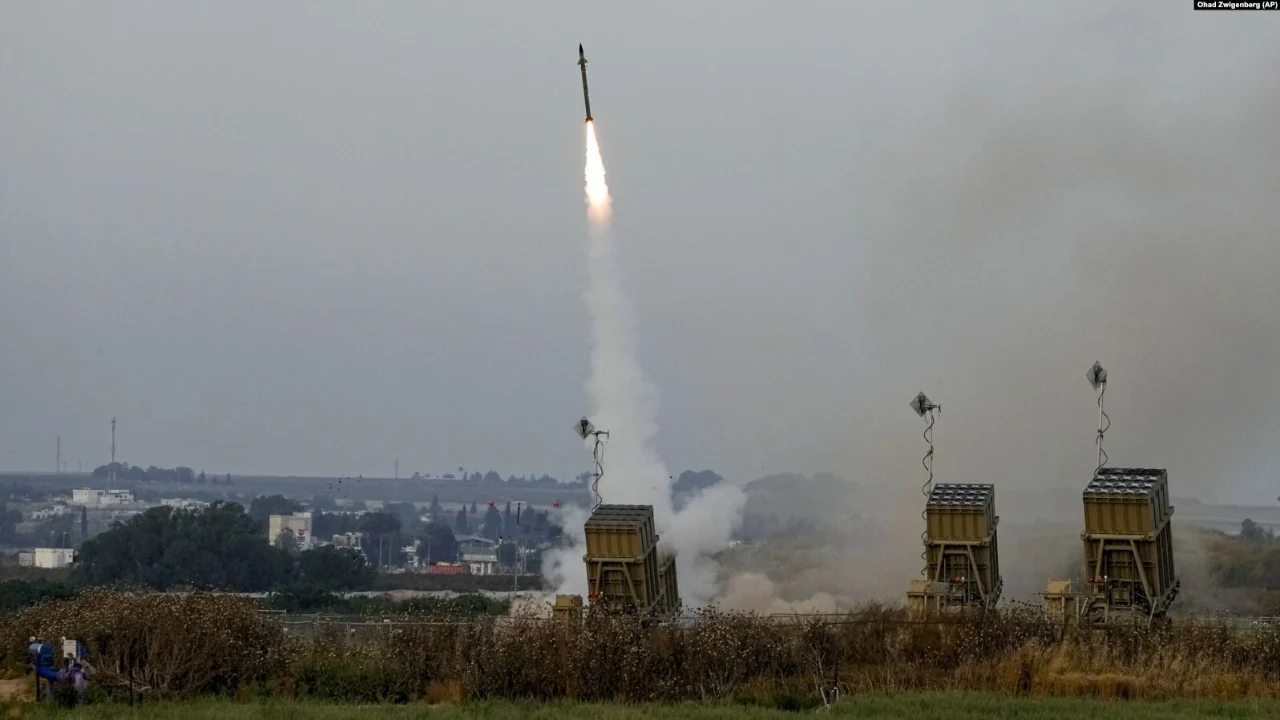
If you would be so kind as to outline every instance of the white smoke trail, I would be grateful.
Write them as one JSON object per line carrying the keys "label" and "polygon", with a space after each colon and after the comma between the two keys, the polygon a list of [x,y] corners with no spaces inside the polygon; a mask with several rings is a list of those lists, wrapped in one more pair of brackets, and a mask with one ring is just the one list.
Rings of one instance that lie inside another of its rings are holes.
{"label": "white smoke trail", "polygon": [[610,504],[653,504],[656,518],[669,519],[671,512],[668,472],[652,448],[657,429],[657,393],[638,363],[638,329],[633,309],[624,291],[617,247],[610,228],[611,202],[593,122],[587,125],[587,149],[585,173],[588,212],[591,222],[588,247],[589,286],[585,296],[591,319],[593,345],[587,389],[592,404],[591,413],[596,426],[611,432],[606,448],[605,476],[601,483],[602,497]]}
{"label": "white smoke trail", "polygon": [[[587,122],[585,188],[590,228],[588,249],[589,287],[585,295],[591,317],[593,341],[590,376],[586,386],[592,403],[591,416],[597,427],[610,432],[599,493],[607,504],[652,504],[663,547],[676,552],[678,581],[685,605],[702,606],[713,598],[717,590],[716,566],[709,555],[728,546],[746,498],[737,486],[718,486],[693,499],[680,513],[673,512],[670,475],[654,449],[658,411],[657,392],[640,367],[638,359],[638,329],[632,307],[624,291],[618,253],[610,228],[611,203],[594,124]],[[581,593],[584,589],[580,521],[564,525],[580,545],[551,555],[547,575],[564,592]]]}

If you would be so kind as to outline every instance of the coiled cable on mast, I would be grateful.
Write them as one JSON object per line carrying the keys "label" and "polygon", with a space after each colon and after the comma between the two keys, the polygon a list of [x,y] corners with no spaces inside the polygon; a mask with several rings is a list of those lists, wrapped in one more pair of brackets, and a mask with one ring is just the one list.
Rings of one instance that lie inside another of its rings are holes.
{"label": "coiled cable on mast", "polygon": [[922,550],[921,558],[924,563],[921,572],[921,576],[928,577],[928,551],[927,540],[928,536],[927,513],[927,506],[933,483],[933,460],[934,454],[933,429],[936,421],[933,407],[929,408],[927,415],[927,425],[922,436],[928,445],[928,449],[922,459],[922,465],[926,471],[927,478],[921,490],[926,500],[926,503],[921,515],[925,527],[920,536],[924,550]]}
{"label": "coiled cable on mast", "polygon": [[1097,403],[1099,410],[1099,426],[1097,431],[1096,442],[1098,453],[1098,464],[1095,470],[1095,475],[1108,463],[1109,457],[1103,448],[1103,441],[1105,433],[1109,429],[1111,422],[1109,416],[1105,412],[1103,402],[1106,389],[1105,381],[1100,387]]}
{"label": "coiled cable on mast", "polygon": [[602,463],[603,455],[603,442],[601,438],[601,432],[594,432],[593,434],[595,441],[593,451],[593,457],[595,464],[595,470],[594,477],[591,488],[594,498],[594,503],[592,507],[593,514],[599,508],[602,503],[602,498],[599,492],[598,486],[603,474],[603,467]]}

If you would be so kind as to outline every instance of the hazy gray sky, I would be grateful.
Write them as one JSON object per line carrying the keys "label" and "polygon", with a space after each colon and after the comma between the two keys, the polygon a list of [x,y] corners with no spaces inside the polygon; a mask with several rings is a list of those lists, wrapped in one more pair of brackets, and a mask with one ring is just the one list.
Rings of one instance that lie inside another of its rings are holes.
{"label": "hazy gray sky", "polygon": [[1096,358],[1111,369],[1112,464],[1169,466],[1176,494],[1267,501],[1280,487],[1276,370],[1280,368],[1279,115],[1280,15],[1193,12],[1187,3],[782,3],[711,3],[4,2],[0,12],[0,468],[51,469],[58,434],[71,468],[107,461],[109,417],[118,416],[121,459],[237,473],[376,474],[457,468],[570,475],[590,462],[568,427],[586,407],[587,328],[581,106],[575,45],[584,43],[629,290],[641,319],[642,361],[662,393],[660,447],[670,467],[712,467],[740,481],[786,468],[879,482],[917,481],[920,424],[906,403],[921,388],[940,402],[938,478],[1034,486],[1084,481],[1092,467],[1093,396],[1082,374]]}

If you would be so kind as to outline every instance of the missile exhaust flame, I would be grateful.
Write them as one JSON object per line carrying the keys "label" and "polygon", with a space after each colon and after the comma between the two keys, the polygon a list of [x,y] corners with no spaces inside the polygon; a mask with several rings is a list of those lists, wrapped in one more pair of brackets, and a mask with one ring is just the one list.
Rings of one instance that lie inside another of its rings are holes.
{"label": "missile exhaust flame", "polygon": [[587,122],[585,177],[585,189],[589,216],[595,226],[601,226],[608,222],[610,214],[610,198],[605,176],[605,170],[593,122]]}

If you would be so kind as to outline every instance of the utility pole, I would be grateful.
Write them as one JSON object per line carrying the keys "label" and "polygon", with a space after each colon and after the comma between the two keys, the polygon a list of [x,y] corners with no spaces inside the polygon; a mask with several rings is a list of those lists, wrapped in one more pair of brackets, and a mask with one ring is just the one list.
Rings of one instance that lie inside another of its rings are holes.
{"label": "utility pole", "polygon": [[116,461],[115,457],[116,449],[115,439],[116,431],[116,419],[114,416],[111,420],[111,462],[109,476],[109,488],[114,488],[116,473]]}
{"label": "utility pole", "polygon": [[57,435],[56,447],[55,473],[60,473],[62,468],[61,453],[61,437]]}
{"label": "utility pole", "polygon": [[522,501],[517,501],[517,516],[516,514],[517,523],[516,527],[518,540],[518,557],[520,574],[527,573],[526,558],[523,545],[524,532],[521,520]]}
{"label": "utility pole", "polygon": [[399,480],[399,472],[400,462],[397,458],[394,463],[394,479]]}

